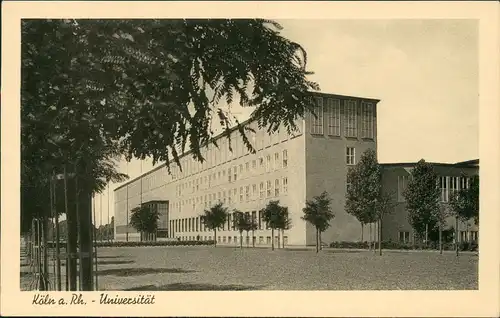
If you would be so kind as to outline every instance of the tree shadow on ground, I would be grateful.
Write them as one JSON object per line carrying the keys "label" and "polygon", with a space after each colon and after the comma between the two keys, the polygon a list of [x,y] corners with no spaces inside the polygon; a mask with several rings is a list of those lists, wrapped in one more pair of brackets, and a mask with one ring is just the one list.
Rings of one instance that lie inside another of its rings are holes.
{"label": "tree shadow on ground", "polygon": [[114,276],[124,277],[131,276],[138,276],[151,274],[174,273],[191,273],[196,271],[190,270],[186,270],[179,268],[116,268],[112,269],[99,270],[98,275],[107,276],[105,275]]}
{"label": "tree shadow on ground", "polygon": [[102,256],[98,254],[98,259],[110,259],[123,258],[123,256],[113,255],[106,256]]}
{"label": "tree shadow on ground", "polygon": [[241,285],[236,285],[232,284],[228,285],[216,285],[212,284],[192,283],[175,283],[171,284],[163,285],[159,286],[153,285],[148,285],[130,288],[124,291],[235,291],[252,290],[256,290],[263,289],[263,286]]}
{"label": "tree shadow on ground", "polygon": [[100,265],[113,265],[128,264],[135,263],[135,261],[131,260],[98,260],[97,264]]}
{"label": "tree shadow on ground", "polygon": [[328,253],[343,254],[350,253],[348,254],[357,253],[364,253],[369,252],[374,253],[373,249],[372,251],[368,250],[353,250],[345,249],[343,250],[326,250],[320,251],[320,253],[323,252]]}

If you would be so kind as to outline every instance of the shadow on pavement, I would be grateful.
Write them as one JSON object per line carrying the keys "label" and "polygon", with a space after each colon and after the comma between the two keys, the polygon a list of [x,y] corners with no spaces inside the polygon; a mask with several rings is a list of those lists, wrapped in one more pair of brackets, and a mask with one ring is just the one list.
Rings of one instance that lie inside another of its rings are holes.
{"label": "shadow on pavement", "polygon": [[159,286],[153,285],[148,285],[130,288],[124,291],[233,291],[254,290],[258,290],[263,288],[263,286],[239,285],[224,285],[204,284],[196,283],[198,284],[190,283],[175,283],[171,284],[163,285]]}
{"label": "shadow on pavement", "polygon": [[98,254],[98,256],[97,254],[98,259],[110,259],[123,258],[123,256],[113,255],[106,256],[102,256]]}
{"label": "shadow on pavement", "polygon": [[98,260],[98,265],[113,265],[128,264],[135,263],[135,261],[131,260]]}
{"label": "shadow on pavement", "polygon": [[118,268],[114,269],[99,270],[97,274],[105,276],[106,275],[123,277],[132,276],[136,276],[152,274],[173,273],[191,273],[196,271],[189,270],[185,270],[180,268]]}

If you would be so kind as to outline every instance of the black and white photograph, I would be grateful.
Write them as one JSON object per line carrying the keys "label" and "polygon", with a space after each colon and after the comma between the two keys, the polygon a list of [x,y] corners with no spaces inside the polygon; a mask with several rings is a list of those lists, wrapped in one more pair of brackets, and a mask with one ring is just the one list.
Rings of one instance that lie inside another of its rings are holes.
{"label": "black and white photograph", "polygon": [[[63,15],[20,18],[18,104],[19,185],[6,190],[4,155],[2,166],[2,211],[7,191],[18,191],[11,216],[9,241],[16,241],[8,262],[19,262],[19,272],[9,274],[23,292],[37,293],[27,305],[52,304],[51,292],[71,292],[71,304],[85,304],[81,292],[98,292],[92,302],[100,305],[155,304],[155,292],[240,291],[479,291],[480,252],[486,244],[483,191],[489,191],[479,168],[483,161],[480,138],[481,73],[480,20],[476,18],[296,18],[260,16],[244,17],[94,17]],[[4,143],[6,130],[2,128],[2,154],[9,150]],[[490,153],[498,160],[498,146]],[[2,127],[11,120],[2,115]]]}

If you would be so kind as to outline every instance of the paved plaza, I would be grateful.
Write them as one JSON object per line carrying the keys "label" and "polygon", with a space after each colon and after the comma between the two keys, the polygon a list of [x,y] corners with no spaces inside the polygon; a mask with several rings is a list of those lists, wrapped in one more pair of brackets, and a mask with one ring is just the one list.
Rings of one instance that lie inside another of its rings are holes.
{"label": "paved plaza", "polygon": [[[260,248],[238,248],[198,246],[194,247],[136,247],[104,248],[98,249],[98,290],[345,290],[427,290],[478,289],[478,255],[471,253],[463,253],[458,258],[451,252],[446,252],[442,255],[434,251],[385,251],[381,257],[369,251],[326,249],[317,254],[311,249],[284,249],[275,250]],[[21,270],[21,288],[26,290],[31,278],[26,265]]]}

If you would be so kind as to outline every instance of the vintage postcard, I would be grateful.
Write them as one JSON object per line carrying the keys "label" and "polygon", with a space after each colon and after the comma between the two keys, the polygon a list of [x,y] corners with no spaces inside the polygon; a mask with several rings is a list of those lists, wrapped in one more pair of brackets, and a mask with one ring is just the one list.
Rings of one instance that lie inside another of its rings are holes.
{"label": "vintage postcard", "polygon": [[2,225],[1,313],[5,315],[278,316],[493,316],[500,314],[499,229],[500,135],[499,74],[500,23],[498,2],[18,2],[4,2],[2,14]]}

